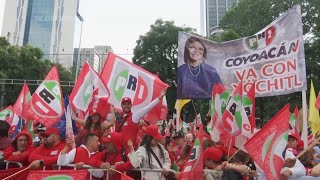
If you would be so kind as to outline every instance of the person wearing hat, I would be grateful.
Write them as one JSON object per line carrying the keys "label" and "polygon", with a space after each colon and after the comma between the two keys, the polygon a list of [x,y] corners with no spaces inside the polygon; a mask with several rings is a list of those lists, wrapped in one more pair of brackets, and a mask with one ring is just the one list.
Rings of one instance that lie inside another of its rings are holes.
{"label": "person wearing hat", "polygon": [[[162,169],[161,177],[163,177],[160,179],[165,179],[164,175],[168,175],[171,164],[168,151],[159,143],[164,137],[160,134],[158,126],[154,125],[149,125],[146,130],[146,133],[139,148],[138,148],[136,152],[137,158],[139,163],[135,164],[133,164],[134,168],[138,168],[140,163],[140,167],[143,168],[158,169]],[[146,172],[146,171],[142,173],[146,180],[152,180],[159,179],[159,172]]]}
{"label": "person wearing hat", "polygon": [[288,138],[288,142],[284,156],[285,161],[284,166],[281,171],[281,175],[285,177],[289,177],[291,176],[293,177],[302,176],[306,174],[306,170],[305,168],[299,159],[296,159],[296,154],[297,156],[300,151],[300,149],[298,149],[298,141],[300,140],[300,136],[298,134],[295,133],[289,134]]}
{"label": "person wearing hat", "polygon": [[124,97],[121,102],[122,114],[120,115],[121,119],[121,121],[120,122],[116,122],[115,127],[116,132],[122,133],[123,135],[123,144],[126,148],[127,146],[126,142],[127,143],[130,138],[134,144],[134,148],[138,146],[136,142],[137,136],[139,129],[139,125],[140,119],[146,115],[149,111],[159,103],[165,94],[167,89],[163,89],[165,90],[162,90],[159,97],[154,99],[152,102],[140,110],[134,113],[131,112],[132,104],[132,100],[128,97]]}
{"label": "person wearing hat", "polygon": [[76,138],[76,145],[79,146],[84,143],[84,138],[85,138],[87,134],[91,133],[95,134],[100,138],[101,138],[105,130],[109,128],[114,125],[115,121],[116,121],[114,111],[113,105],[110,105],[110,115],[111,120],[109,121],[104,121],[104,120],[101,116],[101,114],[96,110],[98,109],[93,108],[89,110],[89,115],[85,121],[81,119],[76,117],[75,120],[76,122],[82,126],[83,126],[83,128],[78,134]]}
{"label": "person wearing hat", "polygon": [[60,135],[59,136],[60,132],[59,129],[55,128],[47,128],[45,132],[39,134],[42,138],[43,136],[44,144],[42,144],[33,151],[30,155],[28,160],[30,164],[29,167],[32,169],[38,169],[42,166],[50,166],[57,163],[57,161],[59,154],[63,149],[65,146],[65,142],[61,140]]}
{"label": "person wearing hat", "polygon": [[178,156],[180,153],[182,149],[182,147],[186,144],[185,137],[185,133],[184,135],[183,131],[180,131],[176,133],[173,137],[174,143],[173,147],[173,151],[175,155],[175,160],[177,160]]}
{"label": "person wearing hat", "polygon": [[2,151],[5,160],[19,162],[24,166],[25,166],[29,165],[28,160],[28,158],[30,154],[35,148],[32,143],[32,139],[30,133],[26,131],[23,131],[18,133],[11,146],[6,149]]}
{"label": "person wearing hat", "polygon": [[[128,146],[130,150],[130,152],[128,153],[123,151],[123,147],[122,143],[123,139],[123,135],[117,132],[112,132],[107,136],[102,138],[101,141],[105,144],[106,148],[105,150],[99,153],[99,155],[94,157],[88,161],[88,165],[90,165],[94,167],[98,167],[104,169],[111,167],[113,169],[123,172],[123,171],[127,171],[133,168],[132,163],[137,164],[136,156],[133,148],[133,144],[131,140],[128,141]],[[121,175],[118,173],[114,173],[111,171],[109,171],[109,179],[117,180],[117,179],[121,180]]]}

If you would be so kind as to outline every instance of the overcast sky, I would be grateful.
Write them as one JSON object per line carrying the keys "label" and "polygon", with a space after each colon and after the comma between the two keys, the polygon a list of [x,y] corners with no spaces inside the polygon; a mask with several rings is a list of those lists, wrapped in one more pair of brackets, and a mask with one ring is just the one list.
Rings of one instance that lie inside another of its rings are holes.
{"label": "overcast sky", "polygon": [[[154,23],[156,19],[161,18],[164,20],[173,20],[177,26],[181,26],[186,25],[197,29],[200,33],[200,0],[80,0],[80,13],[84,20],[81,47],[86,47],[90,48],[96,45],[108,45],[112,47],[115,53],[126,58],[132,58],[132,51],[135,46],[139,36],[144,34],[150,30],[150,25]],[[80,21],[77,20],[74,42],[75,47],[79,47],[80,27]],[[2,29],[3,16],[5,0],[0,0],[0,29]]]}
{"label": "overcast sky", "polygon": [[[81,47],[92,47],[95,45],[110,45],[116,54],[132,54],[132,51],[136,44],[136,40],[138,40],[139,36],[144,34],[150,30],[150,25],[154,23],[156,19],[161,18],[164,20],[173,20],[177,26],[186,25],[195,28],[200,32],[200,0],[81,0],[80,7],[80,12],[84,19],[82,39]],[[78,41],[75,39],[75,45],[78,46]]]}

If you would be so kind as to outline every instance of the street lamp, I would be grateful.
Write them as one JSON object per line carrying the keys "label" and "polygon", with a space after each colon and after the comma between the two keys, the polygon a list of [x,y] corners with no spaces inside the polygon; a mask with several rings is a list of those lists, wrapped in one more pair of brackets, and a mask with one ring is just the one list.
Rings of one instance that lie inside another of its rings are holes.
{"label": "street lamp", "polygon": [[84,19],[83,18],[79,13],[80,12],[77,12],[77,16],[80,21],[81,21],[81,25],[80,38],[79,42],[78,53],[76,65],[76,72],[75,81],[77,80],[78,76],[79,67],[80,59],[80,52],[82,35],[82,31]]}

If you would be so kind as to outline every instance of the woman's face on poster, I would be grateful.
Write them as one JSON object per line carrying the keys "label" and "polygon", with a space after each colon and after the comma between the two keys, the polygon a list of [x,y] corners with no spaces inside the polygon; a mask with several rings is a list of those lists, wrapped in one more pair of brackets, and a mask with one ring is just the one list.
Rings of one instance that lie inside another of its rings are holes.
{"label": "woman's face on poster", "polygon": [[195,41],[193,42],[188,44],[189,57],[189,61],[194,62],[201,61],[203,59],[204,49],[203,45],[199,42]]}

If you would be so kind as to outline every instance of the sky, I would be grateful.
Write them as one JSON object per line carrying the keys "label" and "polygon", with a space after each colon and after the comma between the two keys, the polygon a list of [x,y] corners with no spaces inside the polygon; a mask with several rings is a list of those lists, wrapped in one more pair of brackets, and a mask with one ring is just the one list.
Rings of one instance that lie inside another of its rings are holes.
{"label": "sky", "polygon": [[[133,57],[133,50],[140,35],[143,35],[150,30],[150,25],[160,18],[164,20],[174,21],[177,26],[183,26],[185,25],[196,29],[200,33],[200,0],[80,0],[79,12],[84,19],[81,40],[81,48],[93,48],[94,45],[110,45],[115,53],[129,60]],[[81,23],[77,18],[74,39],[74,46],[76,49],[79,45]],[[5,0],[0,0],[0,31],[2,28],[3,17]]]}
{"label": "sky", "polygon": [[[173,20],[177,26],[181,26],[185,25],[196,29],[200,32],[200,0],[80,0],[80,15],[84,18],[81,47],[92,47],[95,45],[108,45],[112,47],[115,53],[125,58],[132,58],[133,50],[140,35],[143,35],[150,30],[150,25],[154,23],[156,19],[162,18],[164,20]],[[80,34],[80,22],[78,22],[76,27],[77,31],[76,35]],[[75,38],[75,46],[79,46],[79,41]]]}

